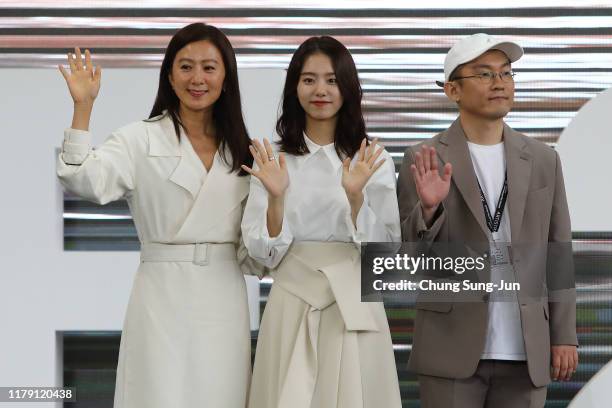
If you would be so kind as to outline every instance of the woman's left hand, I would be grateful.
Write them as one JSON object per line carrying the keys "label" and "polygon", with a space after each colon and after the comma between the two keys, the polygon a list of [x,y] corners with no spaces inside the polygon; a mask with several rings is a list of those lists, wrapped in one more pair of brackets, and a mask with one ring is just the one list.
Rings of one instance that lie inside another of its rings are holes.
{"label": "woman's left hand", "polygon": [[364,137],[357,155],[359,156],[351,168],[351,158],[347,157],[343,162],[342,185],[350,202],[357,198],[362,197],[364,188],[370,177],[385,163],[384,159],[376,161],[384,149],[382,148],[376,149],[378,139],[374,139],[372,143],[366,147],[366,140]]}

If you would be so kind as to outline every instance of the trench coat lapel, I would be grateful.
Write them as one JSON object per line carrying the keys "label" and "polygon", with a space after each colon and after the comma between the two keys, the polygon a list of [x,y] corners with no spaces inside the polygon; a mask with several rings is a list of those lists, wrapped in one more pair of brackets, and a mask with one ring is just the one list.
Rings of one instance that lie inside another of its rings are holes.
{"label": "trench coat lapel", "polygon": [[[231,167],[224,162],[219,151],[215,157],[214,163],[198,197],[196,204],[206,216],[206,220],[204,224],[208,227],[212,227],[221,222],[227,222],[226,215],[240,205],[249,192],[250,180],[249,176],[238,177],[236,173],[231,171]],[[229,150],[225,150],[225,157],[232,159]]]}
{"label": "trench coat lapel", "polygon": [[[223,161],[221,155],[217,152],[212,165],[189,213],[175,237],[176,240],[180,240],[184,237],[197,235],[197,231],[214,228],[220,223],[227,222],[228,218],[226,215],[242,204],[249,192],[249,183],[250,179],[247,175],[239,178],[235,172],[230,172],[231,167]],[[226,150],[226,157],[231,158],[230,151]]]}
{"label": "trench coat lapel", "polygon": [[477,181],[467,143],[467,140],[458,118],[445,133],[439,139],[438,153],[444,165],[449,162],[452,164],[452,180],[464,199],[483,232],[489,238],[490,232],[486,224],[480,194],[477,185]]}
{"label": "trench coat lapel", "polygon": [[518,242],[520,235],[524,211],[529,187],[532,164],[532,157],[524,140],[518,133],[504,123],[504,146],[507,166],[508,186],[508,199],[507,204],[510,222],[512,242]]}
{"label": "trench coat lapel", "polygon": [[158,121],[150,122],[148,129],[149,156],[173,158],[180,157],[179,162],[169,176],[169,180],[188,191],[195,200],[202,186],[203,180],[206,175],[205,170],[202,164],[193,160],[193,155],[189,155],[187,149],[192,148],[186,144],[190,143],[181,128],[180,143],[178,139],[170,116],[168,114]]}

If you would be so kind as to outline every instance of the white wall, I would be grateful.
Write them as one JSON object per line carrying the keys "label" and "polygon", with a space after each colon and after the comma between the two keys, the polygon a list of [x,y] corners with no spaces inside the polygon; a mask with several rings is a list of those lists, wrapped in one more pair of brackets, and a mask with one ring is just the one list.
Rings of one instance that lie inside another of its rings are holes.
{"label": "white wall", "polygon": [[[63,252],[62,192],[55,175],[55,149],[60,146],[64,128],[70,125],[72,103],[63,79],[56,69],[2,69],[0,73],[0,137],[2,141],[0,156],[0,177],[2,196],[0,200],[0,370],[0,386],[53,386],[62,383],[60,358],[56,359],[56,330],[120,330],[134,274],[139,263],[138,252]],[[158,69],[106,69],[103,73],[102,86],[92,118],[92,131],[95,135],[95,143],[100,143],[114,128],[147,117],[157,89]],[[240,70],[240,77],[245,117],[251,136],[258,137],[272,135],[284,78],[284,70],[258,70]],[[252,327],[258,327],[258,281],[249,280]],[[6,404],[2,407],[26,408],[27,403]],[[54,406],[46,403],[34,403],[34,407]]]}
{"label": "white wall", "polygon": [[612,231],[612,176],[611,166],[612,158],[612,89],[608,89],[586,103],[579,111],[561,135],[557,149],[562,161],[569,207],[571,212],[572,227],[573,231]]}

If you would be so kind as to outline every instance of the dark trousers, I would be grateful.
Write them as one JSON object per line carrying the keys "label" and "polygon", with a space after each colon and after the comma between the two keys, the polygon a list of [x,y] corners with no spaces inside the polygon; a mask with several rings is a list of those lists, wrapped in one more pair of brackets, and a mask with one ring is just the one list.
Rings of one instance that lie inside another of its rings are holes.
{"label": "dark trousers", "polygon": [[481,360],[474,375],[466,379],[454,379],[422,375],[418,376],[420,386],[421,408],[543,408],[545,403],[547,387],[534,387],[530,379],[526,361]]}

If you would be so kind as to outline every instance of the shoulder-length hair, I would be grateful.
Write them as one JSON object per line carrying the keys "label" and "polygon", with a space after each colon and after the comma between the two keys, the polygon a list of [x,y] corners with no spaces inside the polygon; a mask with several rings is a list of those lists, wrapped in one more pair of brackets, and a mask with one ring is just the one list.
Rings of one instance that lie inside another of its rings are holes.
{"label": "shoulder-length hair", "polygon": [[[176,55],[185,46],[193,42],[204,40],[211,42],[219,51],[222,57],[225,70],[224,89],[213,107],[213,118],[216,130],[216,137],[220,155],[225,163],[232,166],[231,172],[237,171],[240,176],[248,174],[241,169],[242,164],[252,166],[253,159],[249,150],[250,140],[243,118],[235,54],[232,46],[228,39],[220,30],[213,26],[200,23],[193,23],[182,28],[172,37],[167,47],[160,70],[158,92],[149,119],[161,115],[166,109],[173,122],[177,137],[180,137],[179,127],[184,127],[180,119],[179,113],[180,101],[171,86],[169,78]],[[226,157],[225,150],[226,146],[231,154],[231,158]]]}
{"label": "shoulder-length hair", "polygon": [[356,67],[351,55],[345,46],[334,38],[328,36],[310,37],[299,46],[293,55],[288,68],[283,92],[282,113],[276,124],[276,130],[280,138],[279,144],[280,150],[295,155],[302,155],[309,152],[303,136],[306,124],[306,115],[298,99],[297,88],[301,73],[306,59],[313,54],[322,53],[330,58],[340,92],[343,98],[343,103],[337,114],[337,120],[334,138],[334,143],[336,151],[340,157],[352,157],[359,149],[362,139],[367,138],[361,104],[363,94]]}

